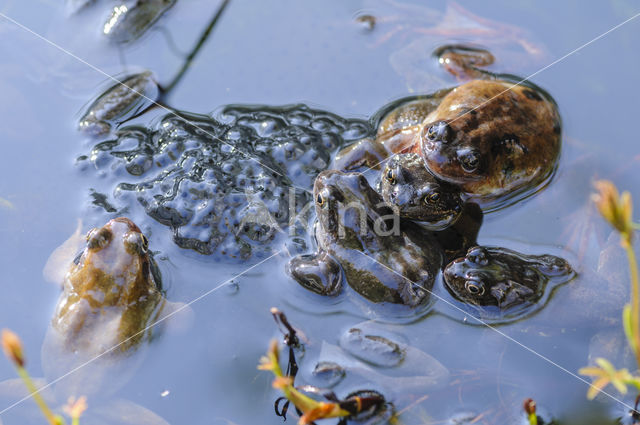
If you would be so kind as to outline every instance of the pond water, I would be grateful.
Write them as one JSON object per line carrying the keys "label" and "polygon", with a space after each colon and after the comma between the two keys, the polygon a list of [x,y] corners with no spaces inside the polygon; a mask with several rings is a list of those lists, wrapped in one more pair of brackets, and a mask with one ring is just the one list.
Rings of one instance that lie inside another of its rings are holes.
{"label": "pond water", "polygon": [[[557,418],[570,418],[579,412],[601,407],[610,418],[625,414],[625,406],[601,396],[593,403],[584,399],[588,386],[572,375],[587,364],[592,337],[603,332],[621,338],[619,318],[626,297],[614,296],[595,271],[610,231],[588,204],[594,178],[608,178],[640,200],[639,152],[633,122],[639,91],[634,82],[640,65],[637,49],[640,20],[634,20],[538,74],[532,80],[556,98],[563,121],[563,150],[557,174],[545,190],[517,205],[486,215],[478,240],[480,244],[504,246],[531,254],[552,253],[568,259],[579,273],[578,278],[554,291],[545,308],[528,318],[493,329],[478,325],[442,301],[426,316],[400,323],[379,317],[379,331],[438,360],[449,372],[449,378],[434,386],[409,389],[390,378],[425,375],[434,364],[410,362],[391,368],[377,368],[378,381],[349,376],[334,389],[340,397],[362,387],[380,389],[399,409],[404,424],[442,423],[459,414],[482,414],[476,423],[512,424],[522,420],[520,403],[529,396]],[[354,120],[366,120],[391,100],[457,84],[429,55],[438,46],[453,42],[477,43],[490,49],[498,59],[490,70],[525,76],[535,72],[639,12],[637,3],[621,0],[585,6],[584,2],[519,1],[471,2],[405,2],[388,0],[315,2],[280,1],[276,3],[232,0],[185,76],[165,101],[175,109],[206,114],[228,104],[288,105],[301,103]],[[142,68],[152,70],[161,82],[170,81],[220,4],[203,0],[181,0],[141,39],[124,47],[107,42],[99,32],[113,2],[99,1],[71,17],[58,2],[4,0],[0,12],[61,47],[57,47],[0,16],[0,233],[0,326],[14,330],[24,340],[29,372],[42,377],[40,350],[60,289],[44,279],[41,272],[51,252],[73,233],[79,218],[85,231],[114,216],[91,206],[91,191],[110,195],[119,176],[92,172],[76,160],[96,143],[76,130],[76,123],[87,103],[110,85],[105,74],[119,76]],[[134,204],[127,212],[149,238],[161,270],[168,300],[187,303],[221,286],[192,304],[191,322],[180,331],[159,333],[151,342],[133,377],[116,395],[151,410],[170,423],[211,424],[280,424],[272,409],[278,393],[270,387],[272,376],[255,368],[272,338],[281,336],[268,309],[278,306],[308,339],[298,384],[308,379],[322,349],[340,344],[341,336],[373,315],[354,297],[327,299],[306,292],[283,272],[289,257],[286,249],[237,278],[250,265],[175,247],[166,227],[154,221]],[[30,400],[0,415],[1,424],[43,424],[43,418],[24,419],[36,406]],[[0,381],[16,377],[10,363],[0,360]],[[612,301],[610,310],[592,314],[598,299]],[[584,300],[571,294],[580,287],[595,288]],[[157,121],[158,111],[136,119],[139,125]],[[368,14],[377,18],[372,29],[356,19]],[[101,399],[89,398],[89,414],[100,406]],[[634,367],[623,355],[616,366]],[[435,293],[446,297],[439,277]],[[620,399],[632,405],[632,394]],[[3,399],[0,412],[12,402]]]}

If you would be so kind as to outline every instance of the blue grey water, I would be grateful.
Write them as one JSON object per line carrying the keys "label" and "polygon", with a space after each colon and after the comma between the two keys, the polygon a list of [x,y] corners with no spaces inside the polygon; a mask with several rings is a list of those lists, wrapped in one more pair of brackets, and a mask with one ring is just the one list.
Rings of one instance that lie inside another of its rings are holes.
{"label": "blue grey water", "polygon": [[[449,42],[472,42],[488,47],[498,58],[492,70],[526,76],[549,64],[640,11],[636,2],[621,0],[596,4],[544,1],[447,2],[351,1],[316,2],[232,0],[200,54],[167,101],[175,108],[205,114],[225,104],[242,103],[276,105],[303,103],[347,117],[365,119],[393,99],[456,84],[428,55],[436,46]],[[68,54],[0,17],[0,316],[0,327],[15,330],[24,341],[29,371],[41,377],[40,348],[60,290],[41,276],[50,253],[72,234],[80,217],[86,230],[101,223],[101,217],[88,206],[90,189],[109,191],[109,176],[85,173],[76,164],[76,158],[90,150],[92,142],[76,130],[76,122],[87,103],[109,84],[107,77],[92,67],[116,76],[141,68],[152,69],[161,81],[169,81],[219,5],[205,0],[180,0],[142,39],[123,47],[108,42],[99,32],[112,2],[99,1],[71,17],[59,1],[0,1],[0,11],[63,48]],[[165,332],[153,340],[135,376],[117,395],[147,408],[174,424],[278,424],[283,420],[272,413],[277,392],[270,387],[271,376],[255,368],[270,339],[280,335],[268,311],[273,305],[282,309],[309,340],[303,368],[311,368],[322,343],[337,345],[342,334],[368,317],[360,304],[344,298],[332,302],[306,293],[284,274],[285,252],[193,304],[193,320],[183,332]],[[594,279],[600,249],[605,245],[609,230],[588,205],[594,178],[608,178],[640,200],[639,154],[636,129],[639,20],[634,20],[533,77],[533,81],[550,92],[559,105],[563,121],[563,152],[558,172],[548,188],[523,203],[486,216],[478,242],[505,245],[531,253],[552,252],[569,258],[581,274],[572,286]],[[457,313],[444,308],[441,312],[407,324],[389,325],[402,341],[431,355],[451,372],[450,382],[431,393],[403,394],[403,388],[388,397],[407,410],[400,418],[405,424],[443,420],[461,412],[485,413],[485,423],[515,423],[523,398],[530,397],[559,418],[592,405],[585,399],[587,385],[488,328],[460,323]],[[589,340],[608,325],[602,322],[576,323],[570,319],[589,307],[571,301],[569,285],[558,289],[545,308],[533,317],[500,327],[501,331],[574,373],[588,362]],[[134,219],[149,236],[160,263],[169,300],[188,302],[246,269],[242,264],[222,262],[174,247],[165,228],[139,213]],[[2,423],[44,423],[22,419],[17,408],[0,416]],[[0,381],[15,378],[15,370],[0,358]],[[619,416],[625,409],[604,399],[594,402]],[[355,19],[366,14],[377,17],[376,25],[371,30]],[[420,370],[378,370],[383,374],[420,375]],[[359,384],[347,382],[335,389],[342,397]],[[36,410],[30,399],[20,408]],[[101,401],[89,399],[90,408]]]}

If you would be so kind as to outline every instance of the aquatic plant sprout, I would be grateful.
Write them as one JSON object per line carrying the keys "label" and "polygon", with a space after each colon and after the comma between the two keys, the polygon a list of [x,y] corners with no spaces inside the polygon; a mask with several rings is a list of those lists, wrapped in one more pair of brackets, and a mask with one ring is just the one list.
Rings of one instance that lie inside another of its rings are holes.
{"label": "aquatic plant sprout", "polygon": [[[20,377],[31,395],[50,425],[66,425],[64,419],[59,415],[54,414],[50,407],[46,403],[40,393],[40,389],[37,388],[30,376],[25,367],[26,362],[24,355],[21,341],[15,333],[7,329],[3,329],[1,337],[2,347],[5,355],[15,366]],[[63,409],[72,419],[72,425],[79,425],[79,418],[87,407],[85,396],[78,399],[69,399],[69,403]]]}
{"label": "aquatic plant sprout", "polygon": [[[635,225],[632,220],[632,199],[629,192],[625,191],[620,195],[612,181],[600,180],[594,183],[597,192],[591,197],[601,215],[608,221],[621,236],[621,246],[625,249],[628,261],[631,281],[631,302],[625,305],[623,311],[623,326],[627,340],[635,356],[637,365],[640,369],[640,286],[637,262],[632,242]],[[588,399],[593,399],[598,393],[610,383],[622,394],[626,394],[628,385],[634,386],[640,392],[640,376],[631,374],[627,369],[617,370],[608,360],[598,357],[595,361],[597,366],[580,368],[579,374],[593,377],[594,381],[587,393]]]}
{"label": "aquatic plant sprout", "polygon": [[273,387],[282,391],[285,397],[289,400],[303,413],[298,422],[299,425],[305,425],[310,424],[316,420],[327,418],[346,417],[351,415],[351,413],[340,407],[339,403],[317,401],[305,395],[296,389],[293,385],[293,378],[289,376],[284,376],[279,364],[279,350],[277,340],[272,340],[269,347],[267,354],[260,359],[260,363],[257,369],[271,371],[275,376],[273,383]]}
{"label": "aquatic plant sprout", "polygon": [[534,400],[530,398],[529,398],[524,401],[523,406],[525,412],[527,416],[527,418],[529,425],[538,425],[538,420],[536,410],[536,404]]}

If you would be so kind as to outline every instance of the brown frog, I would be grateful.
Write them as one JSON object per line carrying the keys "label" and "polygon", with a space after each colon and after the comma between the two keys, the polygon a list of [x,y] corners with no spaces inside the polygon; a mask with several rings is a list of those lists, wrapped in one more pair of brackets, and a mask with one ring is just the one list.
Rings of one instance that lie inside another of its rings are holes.
{"label": "brown frog", "polygon": [[[63,278],[63,291],[59,299],[42,347],[43,370],[49,380],[62,376],[86,362],[92,361],[82,368],[82,373],[73,373],[56,384],[56,392],[65,395],[88,395],[99,391],[103,397],[114,391],[124,384],[135,369],[137,362],[121,361],[126,357],[132,357],[151,335],[151,325],[170,314],[185,308],[184,304],[176,304],[166,301],[162,292],[159,273],[149,251],[148,240],[129,218],[120,217],[111,220],[102,227],[93,229],[88,232],[83,250],[72,262]],[[59,257],[58,252],[51,257]]]}
{"label": "brown frog", "polygon": [[[73,236],[53,253],[45,269],[46,277],[63,283],[63,289],[42,346],[42,366],[46,379],[36,379],[36,385],[46,387],[42,394],[52,408],[56,409],[70,397],[88,396],[90,408],[83,416],[83,423],[168,425],[166,421],[151,411],[135,403],[112,396],[133,374],[137,366],[143,359],[143,342],[148,340],[156,322],[187,307],[166,301],[161,290],[160,277],[149,251],[148,240],[131,220],[122,217],[113,219],[103,226],[88,232],[81,253],[72,259],[81,238],[81,222]],[[18,380],[0,382],[0,398],[14,401],[26,395],[24,385]],[[24,417],[29,416],[34,411],[30,406]]]}
{"label": "brown frog", "polygon": [[[435,177],[457,186],[473,200],[488,206],[499,200],[508,199],[519,194],[531,192],[544,183],[553,173],[560,151],[561,120],[555,102],[545,91],[529,82],[515,84],[513,77],[488,74],[481,71],[475,66],[483,61],[472,61],[473,51],[465,50],[459,57],[460,65],[454,68],[458,76],[463,70],[477,78],[452,89],[443,90],[431,96],[414,98],[392,110],[381,120],[374,140],[365,139],[341,151],[334,160],[334,168],[350,170],[363,166],[375,168],[393,153],[417,153],[423,158],[425,165]],[[449,65],[456,57],[456,48],[439,49]]]}
{"label": "brown frog", "polygon": [[87,234],[85,247],[81,254],[76,258],[65,276],[62,293],[52,320],[52,328],[58,332],[66,347],[72,350],[90,351],[97,354],[118,344],[117,351],[124,352],[136,346],[148,333],[143,331],[152,319],[157,316],[164,302],[152,259],[149,255],[148,241],[137,226],[129,219],[121,217],[110,221],[102,227],[93,229]]}

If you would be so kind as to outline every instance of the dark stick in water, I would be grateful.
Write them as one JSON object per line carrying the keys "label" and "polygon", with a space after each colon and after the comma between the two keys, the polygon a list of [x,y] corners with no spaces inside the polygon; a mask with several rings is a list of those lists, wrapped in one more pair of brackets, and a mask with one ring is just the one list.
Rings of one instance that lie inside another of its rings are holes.
{"label": "dark stick in water", "polygon": [[166,86],[161,88],[161,93],[160,100],[163,100],[168,94],[180,81],[192,63],[196,55],[205,43],[214,27],[218,21],[230,0],[223,0],[223,1],[205,30],[197,42],[193,49],[186,58],[186,59],[182,67],[178,72],[170,83]]}

